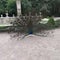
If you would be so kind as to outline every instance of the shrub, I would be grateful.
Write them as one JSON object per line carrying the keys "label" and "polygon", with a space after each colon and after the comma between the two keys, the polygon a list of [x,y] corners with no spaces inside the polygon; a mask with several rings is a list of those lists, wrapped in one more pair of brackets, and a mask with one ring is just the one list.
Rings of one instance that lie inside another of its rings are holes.
{"label": "shrub", "polygon": [[55,25],[55,22],[53,18],[51,17],[50,16],[48,23],[48,24],[53,25]]}

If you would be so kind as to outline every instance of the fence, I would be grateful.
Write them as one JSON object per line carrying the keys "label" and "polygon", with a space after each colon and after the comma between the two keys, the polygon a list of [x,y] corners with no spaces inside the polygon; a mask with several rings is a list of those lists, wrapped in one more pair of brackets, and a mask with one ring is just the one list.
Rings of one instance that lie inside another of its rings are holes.
{"label": "fence", "polygon": [[[18,21],[18,18],[21,23],[23,21],[24,23],[24,20],[27,20],[27,23],[30,19],[34,21],[35,19],[35,21],[40,20],[41,16],[42,15],[37,15],[37,14],[34,16],[32,16],[29,12],[29,15],[27,15],[23,16],[23,15],[16,17],[14,15],[11,17],[8,16],[8,14],[6,14],[6,17],[3,17],[1,14],[0,20],[0,24],[9,24],[14,21],[16,21],[14,20]],[[17,18],[17,19],[16,20],[16,18]],[[22,20],[22,21],[21,22],[21,20]]]}
{"label": "fence", "polygon": [[8,16],[4,17],[1,15],[0,20],[0,24],[9,24],[15,20],[17,18],[15,16],[11,17]]}

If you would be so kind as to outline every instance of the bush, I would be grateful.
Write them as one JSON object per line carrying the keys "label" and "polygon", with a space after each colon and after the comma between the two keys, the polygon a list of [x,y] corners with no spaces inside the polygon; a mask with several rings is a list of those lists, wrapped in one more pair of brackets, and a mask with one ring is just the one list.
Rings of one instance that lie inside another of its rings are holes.
{"label": "bush", "polygon": [[55,25],[55,22],[53,18],[51,17],[50,16],[48,23],[48,24],[53,25]]}

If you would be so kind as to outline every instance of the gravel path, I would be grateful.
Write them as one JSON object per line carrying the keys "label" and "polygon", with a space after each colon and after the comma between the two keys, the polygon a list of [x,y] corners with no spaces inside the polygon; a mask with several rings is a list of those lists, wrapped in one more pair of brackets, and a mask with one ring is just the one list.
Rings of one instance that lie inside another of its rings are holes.
{"label": "gravel path", "polygon": [[29,35],[24,38],[25,39],[19,40],[14,39],[16,38],[12,38],[11,39],[10,34],[6,33],[0,33],[0,60],[60,60],[60,29],[56,29],[52,31],[54,32],[50,34],[50,32],[47,37],[33,35]]}

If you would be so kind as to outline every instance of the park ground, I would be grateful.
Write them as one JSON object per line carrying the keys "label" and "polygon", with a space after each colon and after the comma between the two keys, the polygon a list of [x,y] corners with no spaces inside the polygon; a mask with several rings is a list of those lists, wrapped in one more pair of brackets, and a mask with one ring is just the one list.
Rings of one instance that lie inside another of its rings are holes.
{"label": "park ground", "polygon": [[20,40],[17,40],[15,36],[15,38],[13,38],[10,36],[14,34],[8,33],[0,33],[0,60],[60,60],[60,28],[56,29],[47,31],[44,32],[49,33],[45,36],[41,36],[33,35],[29,35],[22,39],[20,37]]}

